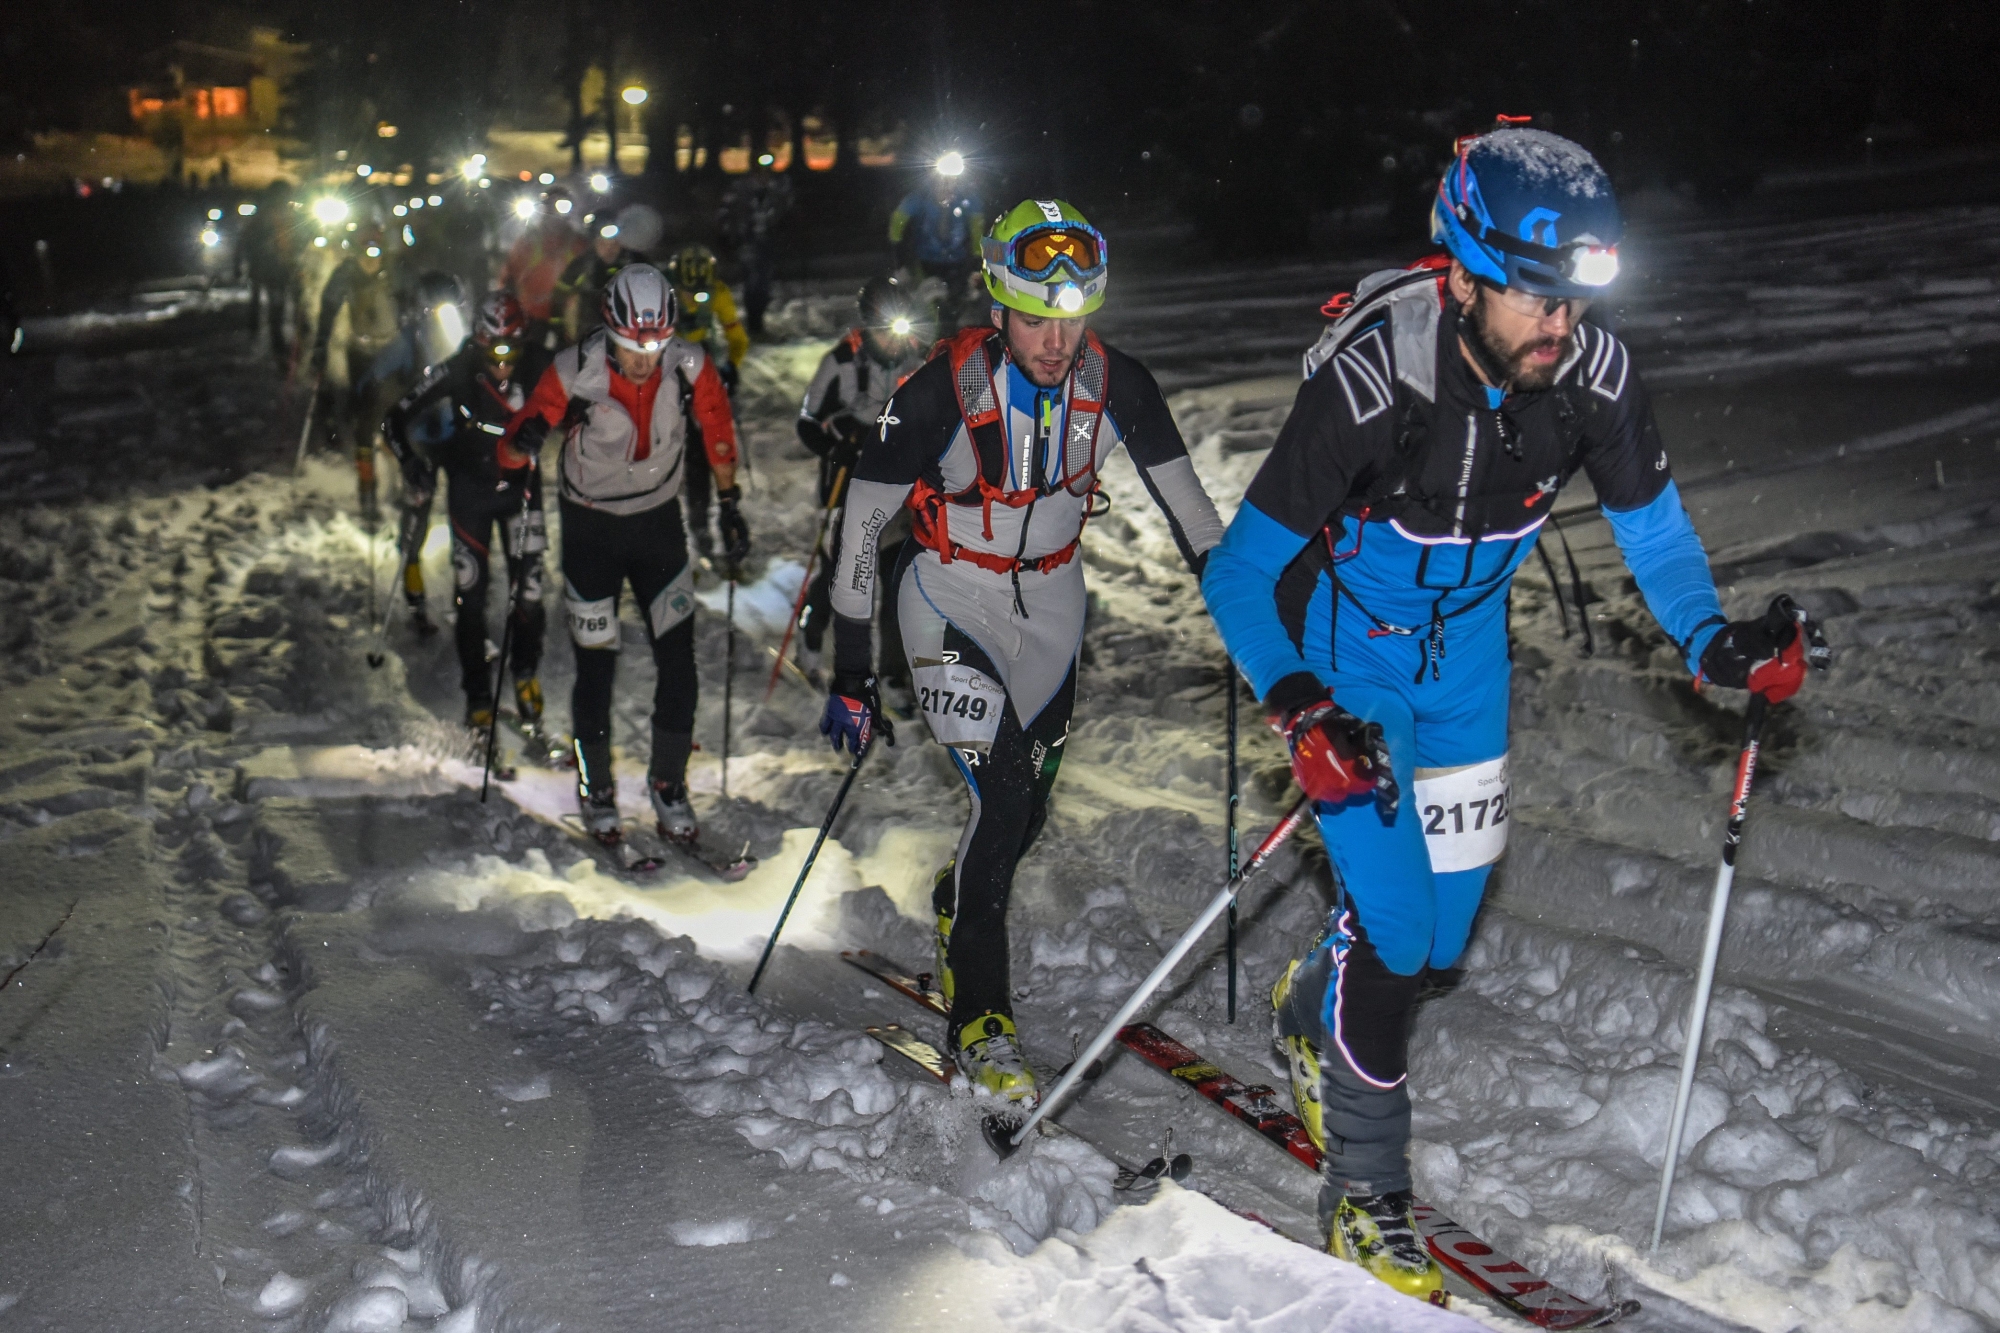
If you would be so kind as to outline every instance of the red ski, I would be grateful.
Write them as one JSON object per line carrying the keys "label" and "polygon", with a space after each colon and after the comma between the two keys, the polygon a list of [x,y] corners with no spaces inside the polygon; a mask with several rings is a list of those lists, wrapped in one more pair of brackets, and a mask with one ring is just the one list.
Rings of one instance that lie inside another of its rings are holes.
{"label": "red ski", "polygon": [[[1418,1201],[1412,1215],[1433,1257],[1477,1292],[1541,1329],[1564,1330],[1605,1327],[1639,1311],[1639,1302],[1630,1299],[1607,1306],[1595,1304],[1555,1286],[1496,1250],[1432,1205]],[[1151,1023],[1137,1023],[1120,1030],[1119,1041],[1143,1059],[1186,1084],[1317,1173],[1323,1156],[1300,1121],[1270,1086],[1244,1084]],[[915,1002],[940,1015],[947,1013],[943,998],[928,975],[912,975],[895,964],[867,951],[846,951],[843,959]]]}
{"label": "red ski", "polygon": [[[1420,1201],[1413,1207],[1413,1218],[1434,1258],[1479,1292],[1529,1322],[1543,1328],[1561,1330],[1604,1327],[1638,1311],[1639,1303],[1631,1299],[1609,1306],[1599,1306],[1551,1284],[1521,1264],[1501,1254],[1433,1206]],[[1322,1157],[1299,1118],[1284,1106],[1271,1086],[1245,1085],[1151,1023],[1137,1023],[1120,1030],[1119,1040],[1142,1058],[1188,1085],[1317,1173]]]}

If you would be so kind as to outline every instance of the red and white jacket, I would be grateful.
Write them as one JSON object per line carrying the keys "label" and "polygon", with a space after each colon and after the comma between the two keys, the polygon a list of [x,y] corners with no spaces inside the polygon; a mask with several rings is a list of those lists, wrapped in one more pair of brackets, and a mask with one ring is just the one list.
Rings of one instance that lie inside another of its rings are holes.
{"label": "red and white jacket", "polygon": [[[657,371],[645,384],[635,384],[616,371],[601,329],[576,346],[558,354],[495,447],[502,469],[529,467],[551,427],[564,430],[560,468],[560,495],[575,503],[619,515],[642,513],[677,498],[682,488],[690,436],[716,466],[736,462],[736,432],[727,391],[703,348],[675,336],[667,340]],[[666,404],[655,403],[663,392],[670,396]]]}

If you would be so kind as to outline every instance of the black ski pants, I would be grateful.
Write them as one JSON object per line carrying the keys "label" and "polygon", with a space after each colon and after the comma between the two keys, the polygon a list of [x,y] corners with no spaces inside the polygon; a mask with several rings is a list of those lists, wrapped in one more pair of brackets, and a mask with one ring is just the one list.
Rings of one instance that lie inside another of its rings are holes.
{"label": "black ski pants", "polygon": [[513,621],[508,640],[508,665],[517,681],[535,676],[539,668],[546,630],[546,610],[543,604],[543,553],[547,542],[540,496],[531,488],[526,497],[515,487],[497,491],[490,477],[478,474],[450,478],[447,503],[452,542],[455,620],[454,637],[469,706],[492,706],[495,683],[487,652],[489,630],[487,613],[491,583],[491,549],[496,528],[504,551]]}
{"label": "black ski pants", "polygon": [[583,774],[594,789],[610,783],[611,710],[620,637],[617,607],[628,582],[646,623],[657,673],[653,702],[650,777],[674,784],[684,782],[698,697],[694,647],[694,597],[679,506],[668,502],[637,514],[614,515],[564,499],[561,504],[566,609],[577,662],[572,704],[572,730],[584,754]]}
{"label": "black ski pants", "polygon": [[[950,749],[968,790],[972,810],[951,872],[934,887],[934,908],[951,919],[947,959],[955,983],[949,1025],[954,1046],[961,1026],[986,1013],[1012,1014],[1006,915],[1016,865],[1032,846],[1046,820],[1048,798],[1059,769],[1075,701],[1076,671],[1074,662],[1061,687],[1032,723],[1023,728],[1011,699],[1005,704],[999,729],[988,752]],[[948,625],[943,646],[996,682],[1001,678],[988,657],[971,639]]]}

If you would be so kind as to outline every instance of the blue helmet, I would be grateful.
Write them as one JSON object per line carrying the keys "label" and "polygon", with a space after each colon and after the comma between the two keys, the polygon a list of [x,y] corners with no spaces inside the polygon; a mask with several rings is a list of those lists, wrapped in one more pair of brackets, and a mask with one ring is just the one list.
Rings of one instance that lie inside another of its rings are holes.
{"label": "blue helmet", "polygon": [[1432,237],[1476,277],[1538,295],[1575,298],[1594,297],[1618,275],[1617,244],[1622,235],[1622,219],[1608,177],[1594,157],[1575,142],[1547,132],[1512,126],[1465,139],[1441,182],[1432,216]]}

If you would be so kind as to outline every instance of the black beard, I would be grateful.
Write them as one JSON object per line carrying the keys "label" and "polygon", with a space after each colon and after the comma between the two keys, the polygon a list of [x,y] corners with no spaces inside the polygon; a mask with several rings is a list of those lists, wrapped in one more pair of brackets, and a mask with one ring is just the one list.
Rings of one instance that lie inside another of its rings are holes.
{"label": "black beard", "polygon": [[[1497,388],[1510,392],[1519,391],[1533,392],[1550,389],[1568,358],[1574,334],[1559,339],[1537,338],[1517,348],[1509,348],[1487,324],[1483,292],[1460,316],[1472,339],[1468,345],[1475,359]],[[1554,363],[1545,369],[1530,371],[1522,369],[1527,357],[1538,348],[1554,346],[1560,351]]]}

